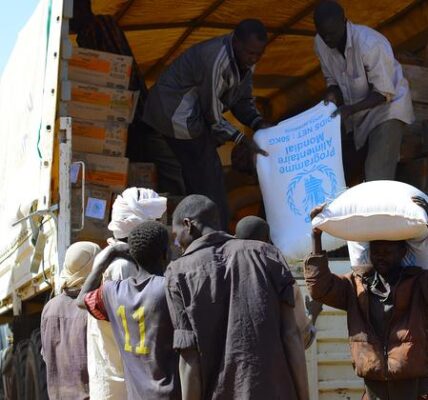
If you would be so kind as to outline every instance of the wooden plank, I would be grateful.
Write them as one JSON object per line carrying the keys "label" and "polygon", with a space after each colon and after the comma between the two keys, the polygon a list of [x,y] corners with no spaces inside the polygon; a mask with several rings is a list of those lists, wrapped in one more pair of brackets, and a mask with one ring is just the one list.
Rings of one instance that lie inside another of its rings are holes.
{"label": "wooden plank", "polygon": [[199,17],[192,21],[191,25],[186,30],[178,39],[175,43],[159,61],[145,73],[146,77],[149,77],[158,73],[161,68],[163,68],[169,59],[184,42],[191,34],[195,29],[201,25],[208,16],[224,3],[225,0],[215,0]]}
{"label": "wooden plank", "polygon": [[[157,23],[133,24],[121,25],[121,28],[125,31],[141,31],[163,29],[182,28],[191,27],[194,21],[178,21],[180,22]],[[268,33],[277,34],[285,34],[299,36],[308,36],[313,37],[316,33],[313,31],[304,29],[284,28],[271,27],[267,26],[266,29]],[[206,21],[199,24],[198,27],[205,28],[219,29],[222,30],[226,29],[232,31],[236,26],[236,24],[215,22]]]}

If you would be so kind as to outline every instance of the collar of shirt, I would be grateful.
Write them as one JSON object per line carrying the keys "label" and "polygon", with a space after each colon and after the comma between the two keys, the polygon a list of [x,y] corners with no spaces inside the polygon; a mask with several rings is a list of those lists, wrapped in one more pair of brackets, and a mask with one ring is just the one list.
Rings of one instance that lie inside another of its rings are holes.
{"label": "collar of shirt", "polygon": [[233,40],[233,33],[230,34],[225,36],[225,42],[227,51],[232,63],[234,71],[237,74],[238,78],[238,82],[249,74],[253,74],[255,70],[255,66],[253,66],[246,71],[244,75],[244,76],[241,77],[240,71],[239,69],[237,60],[235,56],[232,42]]}
{"label": "collar of shirt", "polygon": [[216,244],[220,244],[232,239],[237,239],[223,231],[216,231],[218,232],[213,232],[205,235],[193,241],[183,254],[182,258],[183,257],[193,253],[203,248],[212,246]]}

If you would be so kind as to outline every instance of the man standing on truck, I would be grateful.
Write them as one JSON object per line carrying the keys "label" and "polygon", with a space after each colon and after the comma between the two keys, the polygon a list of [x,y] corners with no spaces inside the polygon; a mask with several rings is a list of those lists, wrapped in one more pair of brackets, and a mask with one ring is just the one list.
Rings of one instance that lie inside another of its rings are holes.
{"label": "man standing on truck", "polygon": [[49,301],[43,309],[41,320],[41,330],[42,352],[46,364],[48,393],[51,400],[89,400],[89,381],[87,363],[87,313],[80,309],[76,303],[76,299],[86,278],[90,274],[95,257],[100,251],[99,245],[89,242],[76,242],[67,249],[61,277],[61,285],[62,293]]}
{"label": "man standing on truck", "polygon": [[202,195],[190,195],[179,204],[173,215],[173,234],[184,251],[183,256],[169,265],[165,275],[168,304],[174,328],[174,348],[180,353],[180,376],[184,400],[233,400],[237,399],[256,400],[274,399],[281,400],[309,400],[307,376],[303,343],[294,317],[294,280],[275,247],[261,242],[239,240],[219,230],[220,221],[218,208],[214,202]]}
{"label": "man standing on truck", "polygon": [[267,42],[267,32],[262,22],[255,19],[247,19],[239,23],[232,34],[219,37],[194,45],[172,63],[149,92],[144,111],[144,121],[157,131],[163,134],[180,163],[187,194],[204,194],[216,203],[220,207],[222,228],[226,229],[228,216],[226,196],[222,167],[216,148],[227,141],[244,144],[254,153],[266,154],[252,139],[247,137],[221,115],[228,110],[243,124],[256,130],[270,126],[262,117],[256,109],[252,95],[252,78],[255,65],[263,55]]}
{"label": "man standing on truck", "polygon": [[[401,66],[395,59],[391,45],[385,37],[378,32],[366,26],[356,25],[347,20],[343,8],[335,1],[327,0],[320,3],[315,10],[314,20],[318,35],[315,39],[315,48],[327,86],[325,101],[335,103],[338,107],[333,116],[340,114],[345,124],[345,129],[349,136],[343,140],[345,171],[348,184],[356,183],[351,171],[361,175],[355,162],[355,158],[365,158],[364,173],[366,181],[375,180],[394,180],[396,167],[399,160],[401,140],[407,124],[413,123],[414,118],[408,83],[404,77]],[[364,154],[367,141],[367,155]]]}
{"label": "man standing on truck", "polygon": [[[127,398],[123,366],[119,348],[116,342],[111,324],[107,321],[97,319],[89,315],[87,336],[88,350],[88,365],[90,396],[90,400],[108,400],[123,399]],[[127,189],[115,200],[112,210],[112,219],[109,225],[109,229],[115,237],[108,240],[109,244],[128,242],[128,238],[132,230],[146,220],[160,219],[166,210],[166,198],[159,196],[154,190],[133,187]],[[103,276],[103,282],[123,280],[138,275],[138,268],[135,262],[122,258],[116,258],[108,267]]]}
{"label": "man standing on truck", "polygon": [[76,40],[79,47],[128,56],[134,58],[129,90],[140,91],[140,95],[134,119],[128,130],[127,156],[132,161],[156,162],[158,177],[158,188],[160,192],[168,192],[179,195],[184,194],[184,186],[179,163],[162,136],[142,122],[144,102],[147,96],[147,88],[141,71],[136,61],[131,48],[123,31],[114,17],[110,15],[94,15],[91,6],[91,0],[74,0],[73,9],[73,18],[70,23],[71,30],[77,34]]}

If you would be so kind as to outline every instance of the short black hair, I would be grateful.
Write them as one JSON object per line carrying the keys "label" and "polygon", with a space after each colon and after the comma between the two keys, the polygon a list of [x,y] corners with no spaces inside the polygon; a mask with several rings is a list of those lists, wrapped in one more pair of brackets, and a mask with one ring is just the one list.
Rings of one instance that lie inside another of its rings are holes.
{"label": "short black hair", "polygon": [[263,219],[259,217],[255,216],[247,216],[239,221],[236,227],[235,236],[239,239],[250,240],[254,240],[265,241],[269,239],[270,235],[270,231],[268,223]]}
{"label": "short black hair", "polygon": [[194,194],[186,197],[179,203],[173,214],[173,221],[176,222],[182,223],[185,218],[197,221],[216,230],[220,230],[220,215],[218,206],[206,196]]}
{"label": "short black hair", "polygon": [[260,20],[256,19],[245,19],[240,22],[234,29],[234,35],[239,41],[244,42],[249,39],[250,36],[255,35],[259,41],[267,42],[268,38],[267,31],[265,25]]}
{"label": "short black hair", "polygon": [[162,273],[159,269],[160,260],[167,254],[169,242],[169,236],[166,227],[162,224],[156,221],[145,221],[132,230],[128,237],[129,251],[131,255],[139,265],[150,273],[157,274]]}
{"label": "short black hair", "polygon": [[345,18],[345,13],[343,8],[337,1],[331,0],[324,0],[319,3],[315,9],[314,14],[314,19],[315,25],[319,25],[327,20],[333,19],[333,20]]}

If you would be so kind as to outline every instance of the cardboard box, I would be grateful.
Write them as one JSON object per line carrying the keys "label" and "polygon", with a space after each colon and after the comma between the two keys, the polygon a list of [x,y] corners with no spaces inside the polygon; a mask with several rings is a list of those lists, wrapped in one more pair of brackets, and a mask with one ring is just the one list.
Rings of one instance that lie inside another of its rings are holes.
{"label": "cardboard box", "polygon": [[61,115],[75,118],[99,121],[121,122],[130,123],[132,122],[138,100],[139,92],[119,89],[113,89],[82,83],[71,81],[63,81],[61,88],[62,92]]}
{"label": "cardboard box", "polygon": [[130,80],[133,61],[132,57],[82,48],[74,47],[71,59],[68,62],[68,78],[71,80],[94,85],[108,87],[123,89],[128,89]]}
{"label": "cardboard box", "polygon": [[[122,191],[127,186],[128,176],[128,166],[129,162],[128,158],[122,157],[114,157],[88,153],[74,152],[73,155],[73,161],[82,161],[85,163],[86,171],[86,183],[90,184],[106,186],[112,191]],[[80,167],[77,172],[72,170],[72,183],[76,183],[77,180],[82,178],[81,177]],[[78,179],[73,179],[75,176]]]}
{"label": "cardboard box", "polygon": [[132,187],[149,188],[147,189],[157,190],[157,171],[155,163],[148,163],[132,162],[129,163],[128,186]]}
{"label": "cardboard box", "polygon": [[125,156],[127,141],[127,125],[122,123],[114,122],[105,122],[73,119],[72,128],[72,146],[74,151],[108,155],[113,156],[121,157]]}
{"label": "cardboard box", "polygon": [[[108,224],[110,219],[112,203],[112,192],[109,188],[93,185],[85,185],[85,197],[82,211],[82,193],[80,188],[72,188],[71,210],[72,214],[72,241],[80,241],[84,240],[93,241],[100,244],[105,243],[106,239],[112,235],[108,228]],[[82,212],[84,215],[84,222],[83,229],[76,231],[76,229],[80,229],[82,225]]]}

